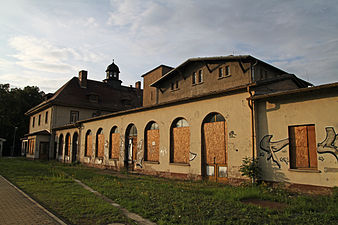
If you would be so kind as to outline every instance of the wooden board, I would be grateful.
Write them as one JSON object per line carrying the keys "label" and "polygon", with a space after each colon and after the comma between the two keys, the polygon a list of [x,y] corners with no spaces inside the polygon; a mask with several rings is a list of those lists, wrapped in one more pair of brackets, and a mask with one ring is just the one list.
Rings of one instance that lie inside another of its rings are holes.
{"label": "wooden board", "polygon": [[146,157],[148,161],[159,161],[159,142],[160,138],[159,134],[159,130],[147,130],[147,157]]}
{"label": "wooden board", "polygon": [[206,159],[206,163],[209,164],[225,164],[226,162],[226,158],[225,137],[225,121],[220,121],[222,122],[205,123],[204,126],[205,149]]}
{"label": "wooden board", "polygon": [[133,161],[136,160],[137,156],[137,136],[132,136],[133,140],[132,138],[132,143],[133,147],[132,148],[133,152],[132,153],[132,159]]}
{"label": "wooden board", "polygon": [[189,163],[190,142],[190,127],[176,127],[178,128],[173,128],[173,162],[178,163]]}
{"label": "wooden board", "polygon": [[99,134],[97,139],[98,141],[97,146],[98,150],[97,153],[98,153],[96,157],[104,157],[104,134]]}
{"label": "wooden board", "polygon": [[61,156],[62,156],[63,152],[63,137],[59,143],[59,148],[58,155]]}
{"label": "wooden board", "polygon": [[317,150],[315,130],[315,126],[313,125],[309,126],[307,126],[308,139],[308,143],[309,159],[310,168],[317,168]]}
{"label": "wooden board", "polygon": [[113,159],[117,159],[119,158],[120,146],[120,137],[119,133],[112,133],[111,136],[111,146],[110,144],[111,150],[111,156],[109,156]]}
{"label": "wooden board", "polygon": [[71,146],[71,138],[69,134],[67,137],[67,141],[66,142],[67,144],[65,153],[68,157],[69,155],[69,154]]}
{"label": "wooden board", "polygon": [[90,156],[88,157],[92,156],[92,135],[87,135],[87,144],[86,149],[87,147],[86,152],[86,156]]}

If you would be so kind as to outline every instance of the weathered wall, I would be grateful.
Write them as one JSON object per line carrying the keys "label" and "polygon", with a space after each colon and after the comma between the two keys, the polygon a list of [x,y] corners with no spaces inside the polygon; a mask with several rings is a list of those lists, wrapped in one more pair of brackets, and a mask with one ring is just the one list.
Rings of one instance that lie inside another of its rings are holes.
{"label": "weathered wall", "polygon": [[[52,109],[51,107],[42,111],[31,116],[30,117],[29,133],[33,133],[39,131],[46,130],[50,132],[51,130],[51,119]],[[40,125],[38,124],[39,118],[39,114],[41,117]],[[46,112],[48,112],[47,118],[48,116],[47,123],[46,122]],[[34,127],[33,126],[33,119],[35,116],[35,120]]]}
{"label": "weathered wall", "polygon": [[[305,95],[295,94],[288,97],[282,97],[271,99],[267,101],[262,100],[258,103],[257,114],[258,123],[257,126],[258,130],[257,137],[257,152],[264,174],[264,179],[272,181],[282,181],[294,183],[315,185],[322,186],[338,186],[338,154],[337,150],[338,146],[338,119],[337,115],[338,109],[338,96],[332,92],[316,92]],[[317,169],[292,169],[290,166],[290,151],[288,126],[309,125],[311,124],[315,125],[315,135],[317,150]],[[323,145],[327,145],[324,150]],[[328,135],[329,139],[325,139]]]}
{"label": "weathered wall", "polygon": [[[248,84],[250,80],[250,63],[243,63],[243,67],[248,70],[244,73],[240,66],[238,62],[227,62],[222,61],[215,63],[208,63],[208,68],[205,63],[201,62],[190,63],[181,73],[177,75],[173,78],[169,80],[165,81],[161,85],[161,91],[159,91],[159,103],[185,98],[208,93],[216,91],[219,91],[238,86]],[[219,67],[225,68],[225,66],[230,66],[230,75],[219,78]],[[198,70],[202,70],[203,76],[203,80],[200,84],[198,81]],[[195,84],[192,84],[192,76],[195,71],[197,78]],[[175,88],[171,91],[171,83],[174,83]],[[178,87],[176,90],[176,81],[178,81]],[[210,73],[209,68],[211,71]]]}
{"label": "weathered wall", "polygon": [[[55,137],[56,147],[56,156],[58,160],[66,162],[72,162],[72,159],[77,160],[79,159],[77,158],[74,159],[74,154],[73,148],[74,142],[78,141],[77,142],[77,146],[80,146],[80,137],[79,133],[81,132],[81,129],[75,128],[71,128],[69,129],[56,131]],[[70,141],[69,145],[70,147],[69,151],[69,155],[65,155],[65,151],[66,139],[67,134],[71,135],[70,136]],[[59,138],[62,133],[63,135],[63,142],[61,147],[62,149],[62,153],[60,154],[59,152],[60,142]],[[74,134],[77,133],[78,135],[78,139],[76,140],[74,140]],[[54,154],[54,149],[53,151],[49,154]],[[77,157],[79,156],[77,151]]]}
{"label": "weathered wall", "polygon": [[[222,114],[226,121],[228,131],[230,135],[226,144],[226,152],[228,160],[228,177],[241,178],[238,168],[242,163],[242,158],[251,155],[250,109],[247,104],[248,93],[241,93],[235,95],[215,98],[155,109],[122,115],[105,119],[83,123],[81,128],[80,153],[80,158],[81,162],[114,167],[123,167],[125,154],[125,134],[127,126],[132,123],[137,127],[138,139],[137,150],[136,169],[149,173],[154,172],[159,172],[175,174],[187,174],[190,176],[197,176],[201,175],[201,141],[202,121],[209,113],[216,112]],[[170,128],[173,121],[180,117],[185,118],[188,122],[190,126],[190,151],[191,155],[189,163],[185,164],[170,163]],[[160,147],[159,162],[150,162],[144,161],[144,131],[147,124],[151,121],[155,121],[159,126]],[[88,129],[92,130],[93,138],[93,151],[95,151],[95,133],[102,127],[105,138],[104,153],[104,159],[84,156],[85,140],[85,135]],[[109,159],[109,138],[110,131],[113,126],[118,126],[120,137],[120,155],[118,160],[114,159]],[[197,157],[192,157],[195,153]]]}
{"label": "weathered wall", "polygon": [[[55,106],[54,105],[53,118],[53,128],[63,126],[67,124],[70,124],[70,112],[73,111],[78,111],[79,113],[79,120],[83,120],[88,118],[92,118],[93,117],[93,113],[96,113],[97,111],[98,110],[86,109],[73,107]],[[109,112],[102,111],[101,114],[102,115],[107,113]]]}
{"label": "weathered wall", "polygon": [[161,77],[166,73],[171,70],[171,68],[164,66],[160,66],[160,67],[153,71],[152,71],[147,74],[143,76],[143,101],[143,106],[147,106],[156,104],[156,94],[157,96],[156,88],[154,87],[150,87],[150,83],[151,84]]}

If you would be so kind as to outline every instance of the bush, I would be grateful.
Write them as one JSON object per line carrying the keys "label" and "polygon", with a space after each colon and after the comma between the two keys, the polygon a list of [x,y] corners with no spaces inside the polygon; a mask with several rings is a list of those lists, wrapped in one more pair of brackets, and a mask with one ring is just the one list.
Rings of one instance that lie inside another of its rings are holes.
{"label": "bush", "polygon": [[240,171],[242,176],[246,176],[250,178],[251,178],[254,183],[260,178],[261,174],[261,170],[259,167],[258,163],[258,159],[253,159],[249,157],[244,157],[242,161],[243,163],[240,167]]}

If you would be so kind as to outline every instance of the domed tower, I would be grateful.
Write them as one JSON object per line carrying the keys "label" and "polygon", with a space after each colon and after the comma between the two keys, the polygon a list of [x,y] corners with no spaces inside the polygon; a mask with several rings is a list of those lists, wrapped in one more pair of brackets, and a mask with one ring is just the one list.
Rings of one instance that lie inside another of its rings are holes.
{"label": "domed tower", "polygon": [[119,67],[114,63],[114,59],[112,63],[112,64],[109,65],[106,70],[106,79],[102,81],[111,85],[115,88],[120,87],[122,82],[123,81],[119,80],[119,72],[120,74]]}

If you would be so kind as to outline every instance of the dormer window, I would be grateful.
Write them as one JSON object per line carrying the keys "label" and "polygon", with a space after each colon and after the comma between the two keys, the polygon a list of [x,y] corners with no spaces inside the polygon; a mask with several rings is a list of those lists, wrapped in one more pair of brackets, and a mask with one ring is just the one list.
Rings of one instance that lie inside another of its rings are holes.
{"label": "dormer window", "polygon": [[98,103],[99,101],[99,96],[95,94],[90,94],[89,97],[89,101],[93,103]]}
{"label": "dormer window", "polygon": [[196,84],[196,72],[193,72],[192,77],[192,84]]}
{"label": "dormer window", "polygon": [[203,75],[202,70],[199,70],[198,73],[198,82],[201,83],[203,82]]}

